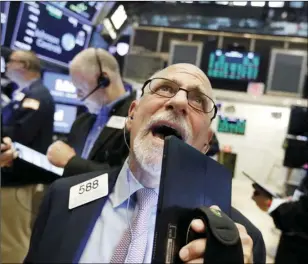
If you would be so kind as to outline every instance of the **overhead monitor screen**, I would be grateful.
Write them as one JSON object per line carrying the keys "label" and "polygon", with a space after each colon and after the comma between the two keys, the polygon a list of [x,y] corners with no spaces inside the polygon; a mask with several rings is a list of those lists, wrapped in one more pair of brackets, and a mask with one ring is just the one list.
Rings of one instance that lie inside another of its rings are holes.
{"label": "overhead monitor screen", "polygon": [[83,19],[89,22],[94,22],[99,14],[105,3],[106,2],[86,1],[55,1],[50,3],[64,10],[71,15],[72,15],[79,19]]}
{"label": "overhead monitor screen", "polygon": [[74,122],[76,118],[77,112],[77,106],[66,105],[62,104],[56,104],[54,116],[54,132],[63,134],[67,134],[69,133]]}
{"label": "overhead monitor screen", "polygon": [[246,127],[246,120],[237,118],[224,117],[220,115],[218,117],[218,126],[217,130],[218,132],[235,134],[242,135],[246,134],[245,133]]}
{"label": "overhead monitor screen", "polygon": [[64,74],[46,71],[43,75],[43,81],[44,85],[48,88],[51,94],[56,102],[66,103],[71,104],[80,105],[83,103],[78,99],[76,87],[73,84],[70,76]]}
{"label": "overhead monitor screen", "polygon": [[10,3],[7,1],[2,1],[0,2],[1,10],[1,45],[3,45],[5,38],[6,30],[8,19],[9,7]]}
{"label": "overhead monitor screen", "polygon": [[48,61],[67,67],[76,54],[88,47],[92,31],[92,27],[77,20],[75,17],[64,14],[63,11],[50,4],[41,2],[22,2],[19,11],[11,45],[11,49],[33,50],[42,59]]}
{"label": "overhead monitor screen", "polygon": [[257,80],[259,72],[260,60],[260,56],[252,52],[225,51],[219,50],[210,53],[210,55],[207,73],[209,77],[214,78],[232,80]]}

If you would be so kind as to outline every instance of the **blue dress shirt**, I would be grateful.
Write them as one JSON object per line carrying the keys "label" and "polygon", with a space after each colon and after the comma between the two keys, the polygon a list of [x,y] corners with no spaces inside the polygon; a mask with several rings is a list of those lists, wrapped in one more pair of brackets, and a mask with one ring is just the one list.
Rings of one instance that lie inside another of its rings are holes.
{"label": "blue dress shirt", "polygon": [[127,91],[123,96],[120,97],[116,100],[103,107],[102,108],[97,116],[96,120],[93,125],[87,137],[82,154],[82,158],[87,159],[95,143],[107,122],[108,122],[109,118],[110,112],[115,105],[116,104],[124,99],[130,95]]}
{"label": "blue dress shirt", "polygon": [[[109,196],[95,225],[89,238],[79,261],[79,263],[110,263],[112,256],[124,233],[129,226],[128,221],[132,224],[134,218],[138,211],[138,206],[136,203],[135,192],[144,187],[138,182],[131,172],[128,166],[128,161],[126,160],[118,177],[114,190]],[[149,222],[147,246],[144,261],[144,263],[151,263],[153,243],[157,206],[152,208]],[[158,189],[154,191],[158,193]]]}

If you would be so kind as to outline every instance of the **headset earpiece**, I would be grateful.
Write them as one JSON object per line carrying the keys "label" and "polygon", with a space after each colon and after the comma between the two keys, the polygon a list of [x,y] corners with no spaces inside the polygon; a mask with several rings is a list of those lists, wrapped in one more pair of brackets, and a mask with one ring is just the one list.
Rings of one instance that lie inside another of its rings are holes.
{"label": "headset earpiece", "polygon": [[109,78],[105,77],[101,74],[98,78],[97,83],[97,87],[104,88],[108,87],[110,85],[110,81]]}
{"label": "headset earpiece", "polygon": [[95,49],[95,54],[97,62],[99,68],[100,74],[97,81],[97,87],[105,89],[103,88],[105,88],[109,86],[110,84],[110,80],[109,78],[104,76],[102,72],[101,62],[100,61],[97,51],[97,49]]}

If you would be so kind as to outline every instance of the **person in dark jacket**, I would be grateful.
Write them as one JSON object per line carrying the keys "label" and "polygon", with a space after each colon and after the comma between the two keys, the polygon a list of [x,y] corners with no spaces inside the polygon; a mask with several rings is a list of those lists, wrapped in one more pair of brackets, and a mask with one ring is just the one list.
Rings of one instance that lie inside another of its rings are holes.
{"label": "person in dark jacket", "polygon": [[105,168],[122,165],[128,154],[128,149],[124,140],[124,123],[131,103],[136,97],[136,93],[132,93],[126,92],[120,75],[119,66],[115,58],[105,50],[99,49],[89,48],[76,55],[70,66],[70,72],[72,80],[78,91],[79,97],[85,99],[84,101],[90,112],[81,115],[77,118],[72,127],[69,135],[67,144],[61,141],[57,141],[50,146],[48,150],[47,157],[52,164],[58,167],[64,168],[63,176],[67,177],[82,173],[100,170]]}
{"label": "person in dark jacket", "polygon": [[12,262],[18,263],[22,261],[27,251],[30,237],[30,225],[34,211],[32,205],[37,203],[37,188],[42,189],[40,184],[49,183],[53,180],[38,172],[35,167],[18,159],[13,142],[17,142],[44,154],[46,153],[48,146],[52,143],[53,122],[55,107],[53,99],[47,88],[42,84],[40,70],[40,61],[34,53],[29,51],[19,51],[13,51],[9,58],[6,75],[10,80],[18,85],[18,89],[13,92],[12,99],[2,110],[1,131],[2,137],[1,152],[1,159],[6,161],[1,163],[1,223],[2,227],[1,252],[3,263]]}
{"label": "person in dark jacket", "polygon": [[[212,99],[212,90],[210,82],[204,73],[194,65],[181,63],[169,66],[156,74],[146,81],[142,89],[143,93],[140,99],[133,102],[129,110],[129,117],[126,122],[126,128],[130,133],[129,155],[123,165],[118,168],[108,169],[83,174],[58,180],[49,189],[42,204],[41,209],[34,228],[29,251],[24,263],[151,263],[155,228],[164,142],[164,138],[171,134],[180,135],[185,142],[204,154],[208,151],[208,144],[211,137],[210,122],[215,116],[215,105]],[[243,258],[245,263],[265,263],[264,244],[261,233],[241,214],[233,209],[231,215],[232,220],[236,223],[241,241]],[[180,250],[179,256],[184,263],[208,263],[204,254],[205,249],[208,245],[205,238],[192,240]],[[204,232],[205,227],[202,221],[195,219],[192,223],[192,229],[199,233]],[[192,175],[186,175],[193,181]],[[225,254],[219,250],[216,254]]]}
{"label": "person in dark jacket", "polygon": [[269,198],[259,190],[254,192],[253,198],[261,210],[268,212],[271,216],[277,228],[281,230],[282,232],[280,240],[275,259],[275,264],[286,263],[308,263],[308,257],[307,253],[308,245],[308,169],[306,175],[303,179],[298,189],[294,192],[293,196],[282,199],[275,198],[271,199]]}

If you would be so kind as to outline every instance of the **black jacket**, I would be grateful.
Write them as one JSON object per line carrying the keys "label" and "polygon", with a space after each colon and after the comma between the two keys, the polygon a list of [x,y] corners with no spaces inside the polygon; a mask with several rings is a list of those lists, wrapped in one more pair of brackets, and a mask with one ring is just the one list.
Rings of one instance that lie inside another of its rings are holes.
{"label": "black jacket", "polygon": [[304,194],[298,201],[294,202],[290,202],[284,203],[275,209],[271,214],[272,217],[277,228],[281,230],[282,234],[276,256],[275,262],[276,264],[283,263],[308,263],[308,257],[307,253],[308,245],[308,171],[306,176],[303,180],[301,184],[300,189]]}
{"label": "black jacket", "polygon": [[[52,141],[55,105],[52,97],[46,86],[45,88],[40,79],[31,84],[23,99],[19,101],[13,101],[2,110],[2,137],[9,136],[13,142],[17,142],[37,151],[45,154]],[[1,182],[2,186],[9,186],[49,182],[53,179],[45,179],[34,166],[25,163],[18,159],[14,161],[12,168],[3,168]],[[37,102],[39,102],[39,106],[36,110]]]}
{"label": "black jacket", "polygon": [[[72,127],[68,140],[68,144],[76,151],[77,155],[71,159],[65,167],[63,175],[64,177],[71,176],[83,173],[101,170],[109,167],[120,166],[123,164],[128,155],[129,150],[124,141],[124,130],[107,127],[104,127],[93,147],[89,155],[88,159],[83,159],[81,156],[87,137],[96,119],[96,115],[88,113],[85,113],[77,118]],[[130,96],[116,103],[112,110],[110,112],[110,117],[114,115],[117,116],[127,117],[130,105],[136,98],[136,94],[134,91]],[[129,136],[126,134],[127,143],[129,144]]]}
{"label": "black jacket", "polygon": [[[109,195],[70,210],[68,208],[70,188],[75,185],[108,172],[108,187],[110,193],[114,187],[120,170],[119,168],[114,168],[108,171],[93,172],[85,174],[58,180],[51,185],[42,203],[40,211],[34,227],[30,244],[30,248],[24,263],[76,263],[78,262],[97,219],[101,213],[102,209]],[[245,226],[254,243],[253,253],[254,257],[254,263],[265,263],[265,245],[260,231],[247,219],[242,214],[236,210],[232,208],[231,216],[234,221]]]}

